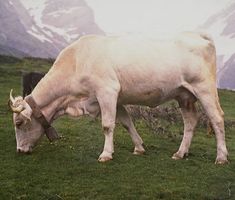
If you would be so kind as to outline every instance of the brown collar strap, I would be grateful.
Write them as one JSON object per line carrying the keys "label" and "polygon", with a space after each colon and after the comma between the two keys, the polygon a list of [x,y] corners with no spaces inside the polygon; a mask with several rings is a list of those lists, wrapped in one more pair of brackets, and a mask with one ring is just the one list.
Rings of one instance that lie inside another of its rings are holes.
{"label": "brown collar strap", "polygon": [[26,97],[25,100],[29,105],[31,108],[33,112],[33,115],[38,122],[42,125],[45,131],[45,133],[49,140],[51,142],[55,140],[60,138],[57,133],[55,129],[51,126],[49,122],[48,122],[43,114],[40,109],[31,95],[30,95]]}

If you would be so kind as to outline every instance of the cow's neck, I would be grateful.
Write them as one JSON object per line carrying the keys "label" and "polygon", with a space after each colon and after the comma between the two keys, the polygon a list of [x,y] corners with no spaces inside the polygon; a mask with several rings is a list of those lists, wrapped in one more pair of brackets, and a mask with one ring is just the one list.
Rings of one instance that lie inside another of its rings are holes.
{"label": "cow's neck", "polygon": [[46,118],[48,122],[51,122],[59,117],[64,115],[66,114],[76,117],[80,116],[82,114],[87,114],[86,109],[87,108],[85,108],[88,101],[86,99],[88,98],[82,99],[80,99],[70,95],[68,95],[59,98],[55,100],[48,105],[41,109],[42,112]]}
{"label": "cow's neck", "polygon": [[32,92],[32,95],[35,101],[40,108],[42,108],[52,103],[54,100],[69,94],[68,88],[69,89],[70,88],[68,84],[69,84],[68,80],[65,80],[60,72],[56,72],[50,73],[49,71],[49,73],[45,75],[45,76],[38,84]]}
{"label": "cow's neck", "polygon": [[54,117],[56,113],[63,111],[63,112],[62,116],[64,113],[65,108],[66,108],[69,101],[69,97],[65,96],[61,97],[55,100],[46,106],[41,109],[42,112],[46,118],[48,122],[52,122]]}
{"label": "cow's neck", "polygon": [[62,79],[62,76],[58,73],[49,73],[41,80],[35,88],[32,93],[32,96],[34,99],[39,108],[40,108],[47,119],[47,120],[51,120],[51,116],[52,116],[54,111],[60,109],[59,106],[61,106],[70,92],[70,91],[67,90],[70,88],[68,84],[69,84],[67,80]]}

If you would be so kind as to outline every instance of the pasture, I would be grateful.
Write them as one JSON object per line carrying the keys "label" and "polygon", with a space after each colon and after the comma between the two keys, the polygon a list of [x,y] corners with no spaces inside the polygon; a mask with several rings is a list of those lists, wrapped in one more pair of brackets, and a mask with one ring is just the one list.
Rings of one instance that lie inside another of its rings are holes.
{"label": "pasture", "polygon": [[[97,159],[102,150],[104,140],[99,119],[95,120],[85,117],[78,119],[72,119],[64,117],[56,121],[54,125],[63,138],[60,140],[50,144],[45,136],[31,155],[17,155],[16,150],[15,137],[12,122],[12,115],[7,106],[10,88],[14,88],[14,95],[21,94],[21,70],[46,72],[51,65],[52,61],[39,59],[25,59],[21,60],[9,57],[1,56],[0,61],[0,154],[1,158],[0,165],[0,199],[37,200],[51,199],[49,200],[92,199],[157,199],[176,200],[180,199],[191,200],[199,200],[203,199],[210,200],[235,199],[235,93],[223,90],[219,91],[222,108],[225,112],[226,126],[226,138],[230,162],[227,166],[219,166],[214,164],[216,156],[215,136],[206,136],[206,128],[198,126],[193,140],[189,157],[182,160],[176,161],[171,159],[172,154],[177,150],[181,141],[183,128],[182,121],[177,121],[168,126],[168,133],[160,134],[155,133],[148,127],[144,121],[139,120],[135,122],[138,131],[145,142],[146,154],[141,156],[132,155],[133,145],[130,138],[125,129],[118,125],[115,130],[115,148],[114,159],[107,163],[98,163]],[[161,124],[168,124],[166,120]]]}

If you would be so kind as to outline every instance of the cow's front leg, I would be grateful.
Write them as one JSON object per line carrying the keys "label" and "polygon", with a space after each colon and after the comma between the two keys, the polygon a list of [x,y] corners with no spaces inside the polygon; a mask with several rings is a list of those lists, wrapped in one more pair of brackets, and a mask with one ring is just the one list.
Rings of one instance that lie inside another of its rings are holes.
{"label": "cow's front leg", "polygon": [[116,111],[117,101],[117,93],[113,92],[107,92],[103,91],[105,92],[100,92],[97,96],[98,101],[100,106],[102,123],[103,132],[105,137],[105,139],[103,151],[99,157],[98,161],[100,162],[104,162],[108,161],[112,159],[112,155],[114,152],[113,136],[113,132],[115,127]]}
{"label": "cow's front leg", "polygon": [[112,155],[114,152],[113,137],[113,133],[114,127],[110,127],[112,126],[108,127],[103,127],[103,131],[105,136],[105,141],[103,151],[99,157],[98,160],[100,162],[104,162],[108,161],[112,159]]}

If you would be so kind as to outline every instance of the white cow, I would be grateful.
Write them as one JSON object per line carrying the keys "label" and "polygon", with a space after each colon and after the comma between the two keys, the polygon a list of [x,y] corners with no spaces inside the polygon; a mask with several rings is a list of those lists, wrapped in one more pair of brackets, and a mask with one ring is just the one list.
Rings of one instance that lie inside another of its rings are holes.
{"label": "white cow", "polygon": [[123,105],[130,104],[147,105],[153,107],[172,99],[178,101],[181,109],[184,122],[184,136],[178,151],[173,155],[172,159],[181,159],[188,153],[198,117],[194,103],[199,100],[213,126],[217,141],[217,154],[216,163],[221,164],[227,163],[227,151],[225,139],[223,112],[220,106],[216,86],[216,56],[213,41],[205,34],[188,32],[180,34],[177,38],[166,41],[136,37],[129,37],[84,36],[63,50],[58,57],[50,70],[34,89],[31,95],[25,98],[19,97],[14,98],[10,94],[10,105],[13,112],[17,144],[17,151],[22,152],[30,152],[44,133],[52,140],[56,136],[54,129],[50,126],[51,122],[59,116],[66,114],[78,117],[87,113],[92,115],[101,112],[102,125],[105,138],[104,148],[98,160],[104,162],[111,159],[114,152],[113,141],[113,133],[117,117],[128,130],[135,146],[134,154],[144,153],[143,143]]}

